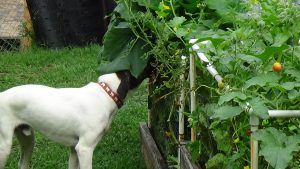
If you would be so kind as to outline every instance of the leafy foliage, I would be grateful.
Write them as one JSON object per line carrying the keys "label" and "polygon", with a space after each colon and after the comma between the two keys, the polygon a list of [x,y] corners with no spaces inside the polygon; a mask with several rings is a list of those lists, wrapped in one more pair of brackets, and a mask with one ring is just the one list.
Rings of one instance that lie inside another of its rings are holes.
{"label": "leafy foliage", "polygon": [[116,26],[112,26],[109,31],[106,35],[104,41],[104,46],[102,56],[104,56],[107,58],[101,58],[101,60],[108,60],[112,62],[110,64],[102,65],[100,68],[100,73],[104,74],[124,70],[130,70],[133,75],[137,77],[142,72],[146,65],[148,60],[147,58],[141,58],[147,49],[147,47],[144,42],[139,39],[134,39],[132,33],[130,29],[126,23],[120,23]]}
{"label": "leafy foliage", "polygon": [[287,136],[283,133],[274,128],[266,128],[266,129],[258,131],[259,132],[254,133],[254,138],[258,140],[262,141],[260,155],[263,155],[265,158],[270,164],[270,165],[276,169],[286,168],[288,165],[289,161],[291,161],[293,157],[292,156],[292,152],[295,152],[300,150],[299,144],[300,142],[300,136]]}
{"label": "leafy foliage", "polygon": [[[249,166],[249,137],[245,133],[248,129],[249,115],[254,115],[261,118],[263,127],[274,127],[260,130],[257,138],[262,144],[260,153],[265,159],[261,167],[263,168],[269,165],[279,168],[293,167],[298,168],[297,157],[293,152],[298,151],[298,142],[293,140],[299,136],[286,136],[287,140],[277,140],[279,136],[300,134],[299,121],[294,119],[282,120],[268,119],[267,109],[299,109],[300,103],[300,46],[299,42],[300,28],[300,10],[299,1],[292,0],[175,0],[119,0],[114,15],[112,23],[105,39],[102,55],[104,59],[110,61],[103,71],[113,71],[123,69],[129,69],[136,77],[142,72],[149,57],[155,58],[154,66],[158,75],[169,79],[162,83],[161,88],[175,89],[171,93],[179,95],[180,88],[188,91],[188,83],[178,81],[180,75],[187,73],[187,67],[182,64],[181,56],[188,56],[191,45],[187,42],[192,38],[196,38],[200,41],[208,40],[212,43],[205,45],[199,43],[200,49],[212,62],[224,79],[225,87],[221,89],[201,63],[197,60],[197,96],[199,106],[195,112],[187,113],[191,127],[197,128],[199,140],[190,147],[194,157],[198,155],[200,165],[209,168],[241,168]],[[286,158],[278,159],[267,143],[274,146],[276,151],[280,151],[286,154]],[[279,61],[284,68],[279,73],[272,71],[272,64]],[[271,133],[275,139],[270,139]]]}

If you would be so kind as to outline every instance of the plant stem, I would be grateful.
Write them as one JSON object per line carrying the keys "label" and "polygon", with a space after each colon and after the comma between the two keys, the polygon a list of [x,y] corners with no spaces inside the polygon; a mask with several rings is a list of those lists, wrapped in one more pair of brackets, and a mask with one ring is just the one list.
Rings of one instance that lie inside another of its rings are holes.
{"label": "plant stem", "polygon": [[170,0],[170,4],[174,17],[176,17],[176,15],[173,4],[173,0]]}

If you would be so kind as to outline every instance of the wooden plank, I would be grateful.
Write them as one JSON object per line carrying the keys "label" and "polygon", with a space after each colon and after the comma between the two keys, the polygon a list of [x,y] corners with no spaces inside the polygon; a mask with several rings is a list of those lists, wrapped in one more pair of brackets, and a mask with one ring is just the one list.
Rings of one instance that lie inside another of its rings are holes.
{"label": "wooden plank", "polygon": [[184,146],[181,146],[180,149],[180,168],[183,169],[202,169],[198,166],[193,162],[192,162],[190,153],[189,152]]}
{"label": "wooden plank", "polygon": [[20,29],[22,20],[23,8],[22,0],[8,0],[10,1],[4,0],[0,0],[0,39],[20,39]]}
{"label": "wooden plank", "polygon": [[141,145],[141,149],[144,159],[146,165],[148,169],[168,169],[167,163],[166,163],[159,150],[154,140],[151,135],[149,128],[148,128],[146,123],[142,122],[144,123],[140,123],[140,131]]}

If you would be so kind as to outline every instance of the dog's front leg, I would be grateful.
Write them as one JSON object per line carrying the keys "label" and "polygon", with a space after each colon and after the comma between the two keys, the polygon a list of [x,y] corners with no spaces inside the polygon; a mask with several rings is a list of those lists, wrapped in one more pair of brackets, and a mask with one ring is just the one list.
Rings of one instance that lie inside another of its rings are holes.
{"label": "dog's front leg", "polygon": [[77,153],[75,149],[75,147],[71,147],[70,155],[69,158],[69,162],[68,169],[79,169],[79,163]]}
{"label": "dog's front leg", "polygon": [[78,156],[80,169],[92,169],[92,160],[94,148],[89,146],[83,145],[78,144],[75,149],[76,149],[77,154]]}
{"label": "dog's front leg", "polygon": [[[14,129],[9,121],[4,118],[0,118],[0,169],[4,169],[6,162],[7,159],[10,153],[13,139],[14,131]],[[4,121],[5,119],[6,121]]]}

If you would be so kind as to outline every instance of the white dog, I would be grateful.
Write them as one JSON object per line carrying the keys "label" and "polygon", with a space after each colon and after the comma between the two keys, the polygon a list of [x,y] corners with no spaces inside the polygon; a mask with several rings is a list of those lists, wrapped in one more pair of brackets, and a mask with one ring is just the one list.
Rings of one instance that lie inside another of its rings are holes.
{"label": "white dog", "polygon": [[3,169],[11,148],[14,133],[21,144],[21,157],[19,164],[19,169],[28,169],[31,156],[33,151],[34,141],[34,137],[33,128],[54,141],[71,147],[71,151],[69,159],[69,169],[92,169],[92,159],[94,148],[100,140],[104,133],[109,127],[113,116],[120,106],[122,106],[122,102],[125,98],[128,91],[136,87],[142,80],[139,81],[132,76],[127,72],[124,71],[100,76],[97,83],[92,83],[80,88],[55,88],[39,85],[25,85],[12,88],[0,93],[0,169]]}

